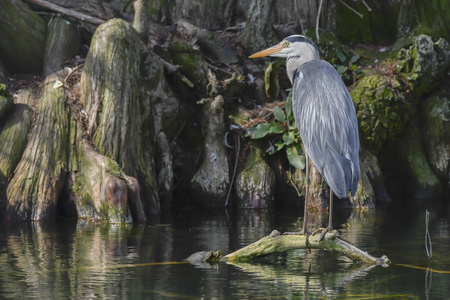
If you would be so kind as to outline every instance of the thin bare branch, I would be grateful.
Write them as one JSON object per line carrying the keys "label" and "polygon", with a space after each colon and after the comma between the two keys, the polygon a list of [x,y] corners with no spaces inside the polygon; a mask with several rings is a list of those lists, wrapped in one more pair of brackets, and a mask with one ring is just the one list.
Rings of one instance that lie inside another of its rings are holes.
{"label": "thin bare branch", "polygon": [[320,40],[319,33],[319,25],[321,10],[323,2],[323,0],[320,0],[320,1],[317,14],[316,25],[316,36],[317,42],[318,44]]}
{"label": "thin bare branch", "polygon": [[363,14],[360,13],[351,7],[342,0],[339,0],[342,4],[352,11],[356,14],[361,18],[363,18]]}
{"label": "thin bare branch", "polygon": [[24,0],[27,2],[35,4],[49,9],[60,13],[66,15],[77,18],[77,19],[88,22],[94,24],[99,25],[107,21],[99,18],[93,17],[89,15],[74,11],[54,4],[43,0]]}

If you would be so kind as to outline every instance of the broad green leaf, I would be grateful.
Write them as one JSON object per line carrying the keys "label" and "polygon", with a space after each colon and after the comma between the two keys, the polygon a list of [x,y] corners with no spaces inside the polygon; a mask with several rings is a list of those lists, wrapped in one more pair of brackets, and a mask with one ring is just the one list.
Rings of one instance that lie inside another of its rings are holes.
{"label": "broad green leaf", "polygon": [[269,131],[270,133],[279,134],[284,132],[283,127],[278,123],[274,121],[269,125],[271,125],[269,129]]}
{"label": "broad green leaf", "polygon": [[286,148],[287,157],[291,165],[298,169],[304,169],[306,165],[306,160],[304,156],[299,154],[300,153],[300,149],[298,145],[294,145],[296,146],[293,146]]}
{"label": "broad green leaf", "polygon": [[349,63],[349,65],[351,65],[355,63],[360,57],[360,55],[356,55],[352,57]]}
{"label": "broad green leaf", "polygon": [[263,123],[261,124],[260,124],[255,127],[251,127],[247,129],[246,134],[249,137],[253,139],[259,139],[264,137],[268,134],[270,133],[270,129],[272,125],[271,123]]}
{"label": "broad green leaf", "polygon": [[273,113],[276,120],[282,123],[286,123],[285,122],[286,117],[284,112],[279,106],[275,106],[273,109]]}
{"label": "broad green leaf", "polygon": [[281,141],[279,141],[277,142],[268,149],[270,151],[268,152],[271,156],[272,155],[276,153],[284,147],[284,143]]}
{"label": "broad green leaf", "polygon": [[339,60],[343,63],[345,62],[346,58],[345,54],[339,49],[337,49],[336,54]]}
{"label": "broad green leaf", "polygon": [[348,67],[340,65],[338,66],[337,67],[337,72],[342,75],[343,74],[347,71]]}
{"label": "broad green leaf", "polygon": [[281,141],[279,141],[275,143],[275,145],[277,149],[276,151],[278,151],[282,149],[285,145],[285,143]]}
{"label": "broad green leaf", "polygon": [[292,144],[295,140],[295,136],[294,132],[290,131],[287,133],[283,134],[283,137],[282,137],[285,144],[288,145]]}

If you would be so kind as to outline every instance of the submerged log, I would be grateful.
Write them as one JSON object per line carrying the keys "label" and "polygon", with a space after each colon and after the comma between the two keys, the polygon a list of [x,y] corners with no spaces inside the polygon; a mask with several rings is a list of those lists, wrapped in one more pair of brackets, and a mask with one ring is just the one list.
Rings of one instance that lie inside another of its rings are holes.
{"label": "submerged log", "polygon": [[144,73],[147,67],[142,60],[143,45],[136,31],[127,23],[120,19],[113,19],[99,26],[92,40],[90,50],[87,57],[81,80],[82,98],[88,117],[87,129],[100,153],[116,161],[125,173],[135,178],[139,181],[141,189],[141,195],[147,214],[159,213],[160,209],[153,156],[153,124],[150,99],[151,95],[149,91],[152,84],[145,81],[151,79],[149,74]]}
{"label": "submerged log", "polygon": [[69,130],[68,114],[65,107],[65,94],[62,82],[63,78],[55,74],[46,78],[44,90],[39,105],[39,114],[25,150],[7,190],[7,220],[44,220],[54,216],[59,195],[64,184],[68,169],[68,142]]}
{"label": "submerged log", "polygon": [[389,265],[390,263],[389,259],[385,256],[377,258],[338,238],[337,230],[326,234],[324,240],[320,242],[320,233],[309,237],[307,246],[305,236],[301,235],[281,235],[278,231],[274,230],[271,234],[247,246],[229,254],[223,257],[223,260],[230,262],[245,261],[251,260],[260,257],[275,253],[279,253],[296,249],[306,249],[310,248],[317,249],[325,249],[339,253],[352,259],[353,260],[371,264],[384,265]]}
{"label": "submerged log", "polygon": [[31,107],[33,104],[36,96],[31,89],[23,89],[16,92],[15,98],[11,113],[6,117],[0,132],[0,182],[5,182],[12,176],[14,171],[22,156],[24,150],[27,144],[27,136],[31,125],[33,112]]}
{"label": "submerged log", "polygon": [[80,36],[76,25],[72,22],[61,17],[54,17],[49,23],[47,27],[47,35],[44,54],[44,59],[42,75],[46,76],[61,69],[68,59],[72,58],[79,53],[80,45]]}
{"label": "submerged log", "polygon": [[42,65],[42,60],[45,41],[46,27],[45,21],[21,1],[11,0],[0,0],[0,26],[1,30],[0,39],[0,56],[8,71],[13,72],[40,72]]}

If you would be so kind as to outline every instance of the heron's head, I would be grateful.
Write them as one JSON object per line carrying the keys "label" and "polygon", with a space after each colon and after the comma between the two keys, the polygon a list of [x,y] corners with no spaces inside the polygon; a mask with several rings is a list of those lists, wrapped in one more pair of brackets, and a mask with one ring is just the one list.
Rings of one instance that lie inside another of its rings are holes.
{"label": "heron's head", "polygon": [[300,57],[309,58],[305,60],[318,59],[321,52],[315,44],[309,39],[304,36],[300,35],[291,35],[276,45],[261,51],[249,56],[249,58],[256,58],[269,56],[274,57],[281,57],[285,58],[296,57]]}

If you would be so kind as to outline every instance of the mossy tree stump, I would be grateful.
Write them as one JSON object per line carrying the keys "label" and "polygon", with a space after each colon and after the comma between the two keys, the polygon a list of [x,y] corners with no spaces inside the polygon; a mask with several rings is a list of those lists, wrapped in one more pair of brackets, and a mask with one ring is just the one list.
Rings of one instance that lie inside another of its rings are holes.
{"label": "mossy tree stump", "polygon": [[68,169],[68,144],[69,128],[68,113],[65,106],[65,94],[63,85],[59,76],[55,74],[47,77],[39,106],[39,113],[23,155],[16,169],[13,177],[7,189],[7,220],[43,220],[53,217],[56,211],[57,201],[65,181]]}
{"label": "mossy tree stump", "polygon": [[141,189],[141,196],[147,214],[158,213],[160,211],[153,157],[153,146],[152,117],[148,84],[144,80],[148,76],[145,72],[143,45],[136,31],[127,23],[120,19],[113,19],[99,26],[92,39],[90,50],[87,57],[81,80],[82,98],[88,117],[87,129],[100,153],[116,161],[122,170],[127,174],[136,178],[139,182]]}

